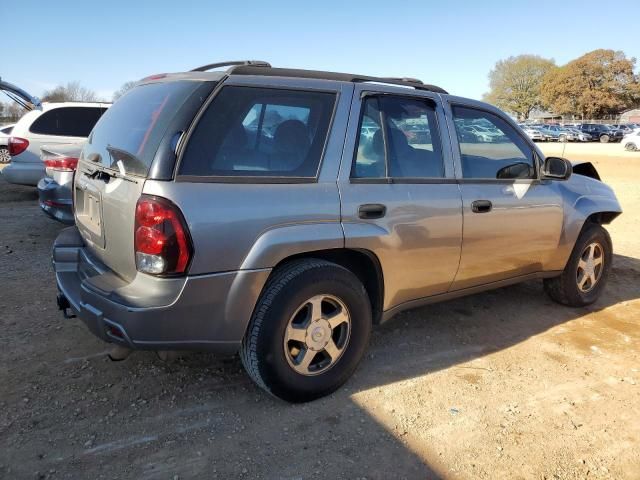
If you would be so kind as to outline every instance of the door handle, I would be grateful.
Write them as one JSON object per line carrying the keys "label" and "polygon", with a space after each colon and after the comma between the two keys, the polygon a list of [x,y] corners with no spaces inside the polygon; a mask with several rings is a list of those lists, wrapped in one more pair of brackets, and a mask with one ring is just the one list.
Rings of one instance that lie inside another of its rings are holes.
{"label": "door handle", "polygon": [[359,218],[366,219],[376,219],[384,217],[386,213],[386,206],[381,204],[364,204],[359,207],[358,212]]}
{"label": "door handle", "polygon": [[471,207],[472,205],[472,211],[476,213],[486,213],[491,211],[492,209],[492,202],[488,200],[477,200],[473,202],[472,201]]}

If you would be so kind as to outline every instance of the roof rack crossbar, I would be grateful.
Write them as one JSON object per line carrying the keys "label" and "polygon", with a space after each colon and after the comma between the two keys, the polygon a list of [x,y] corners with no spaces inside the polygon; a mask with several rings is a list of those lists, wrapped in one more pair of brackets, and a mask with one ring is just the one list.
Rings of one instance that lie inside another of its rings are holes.
{"label": "roof rack crossbar", "polygon": [[259,60],[241,60],[239,61],[228,61],[209,64],[190,70],[193,72],[203,72],[217,68],[224,67],[241,66],[245,66],[272,67],[268,62]]}

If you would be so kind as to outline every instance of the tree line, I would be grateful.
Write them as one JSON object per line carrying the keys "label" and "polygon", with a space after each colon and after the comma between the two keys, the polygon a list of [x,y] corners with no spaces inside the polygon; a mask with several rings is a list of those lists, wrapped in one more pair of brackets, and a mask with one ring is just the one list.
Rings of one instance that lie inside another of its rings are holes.
{"label": "tree line", "polygon": [[548,59],[535,55],[524,55],[514,56],[498,61],[489,74],[490,91],[484,95],[483,99],[508,112],[515,114],[520,119],[527,119],[533,111],[543,109],[548,110],[558,115],[586,118],[601,118],[608,115],[616,115],[627,109],[640,107],[640,75],[634,73],[636,59],[626,57],[622,51],[599,49],[588,53],[561,66],[556,65],[554,59]]}

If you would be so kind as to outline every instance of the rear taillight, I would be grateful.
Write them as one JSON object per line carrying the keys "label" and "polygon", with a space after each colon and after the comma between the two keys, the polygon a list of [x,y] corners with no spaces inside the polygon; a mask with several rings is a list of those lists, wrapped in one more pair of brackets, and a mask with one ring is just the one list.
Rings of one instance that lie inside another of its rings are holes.
{"label": "rear taillight", "polygon": [[51,157],[45,157],[43,160],[46,169],[51,169],[52,171],[71,172],[75,171],[77,167],[78,162],[78,158],[72,157],[56,156]]}
{"label": "rear taillight", "polygon": [[26,139],[18,137],[10,137],[9,142],[9,153],[12,157],[22,153],[27,149],[29,145],[29,141]]}
{"label": "rear taillight", "polygon": [[161,197],[144,195],[137,201],[135,217],[134,247],[137,271],[153,275],[179,275],[185,273],[191,260],[193,249],[187,228],[180,210],[168,200]]}

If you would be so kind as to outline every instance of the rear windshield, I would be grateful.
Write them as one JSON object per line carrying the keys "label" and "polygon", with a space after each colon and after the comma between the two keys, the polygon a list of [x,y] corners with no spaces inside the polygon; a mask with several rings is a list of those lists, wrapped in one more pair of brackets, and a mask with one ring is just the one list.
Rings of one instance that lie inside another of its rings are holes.
{"label": "rear windshield", "polygon": [[103,167],[116,170],[124,174],[146,176],[153,160],[155,153],[168,126],[177,110],[198,87],[198,82],[184,81],[176,81],[167,83],[154,83],[138,86],[132,89],[111,106],[95,126],[83,151],[83,158],[98,155],[97,159]]}
{"label": "rear windshield", "polygon": [[30,128],[30,133],[57,136],[84,137],[88,136],[96,123],[107,109],[104,107],[78,107],[61,107],[46,111],[34,121]]}

